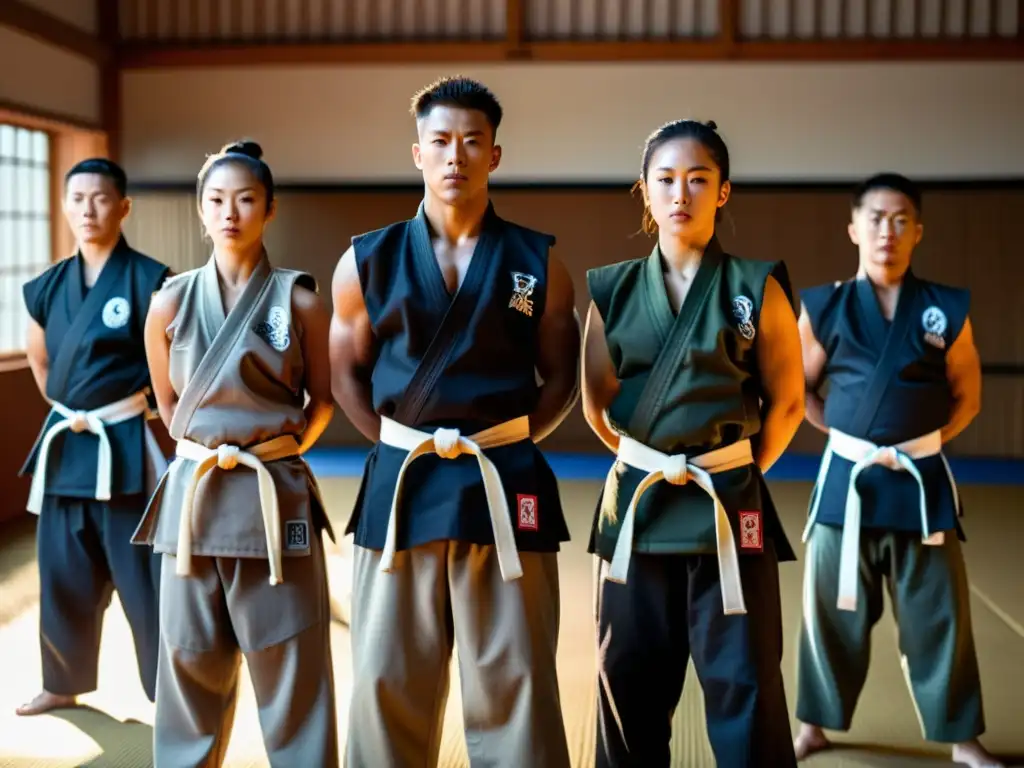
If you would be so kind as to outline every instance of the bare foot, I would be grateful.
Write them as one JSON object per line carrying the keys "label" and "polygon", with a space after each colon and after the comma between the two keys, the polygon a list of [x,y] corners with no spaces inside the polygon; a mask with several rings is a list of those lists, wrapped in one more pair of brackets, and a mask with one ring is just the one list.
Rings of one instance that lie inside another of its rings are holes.
{"label": "bare foot", "polygon": [[800,761],[805,759],[815,753],[829,748],[831,744],[820,727],[802,723],[798,734],[794,742],[794,749],[797,760]]}
{"label": "bare foot", "polygon": [[971,741],[954,745],[952,751],[952,759],[954,763],[966,765],[972,768],[1004,768],[1004,764],[992,755],[976,739]]}
{"label": "bare foot", "polygon": [[70,708],[77,705],[77,701],[75,696],[70,696],[53,694],[44,690],[31,701],[17,708],[15,713],[21,716],[32,716],[42,714],[54,709]]}

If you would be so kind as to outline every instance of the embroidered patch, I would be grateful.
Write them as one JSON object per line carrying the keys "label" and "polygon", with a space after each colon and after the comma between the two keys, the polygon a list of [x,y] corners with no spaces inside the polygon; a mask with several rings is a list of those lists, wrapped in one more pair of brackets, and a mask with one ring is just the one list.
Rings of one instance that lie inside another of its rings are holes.
{"label": "embroidered patch", "polygon": [[518,526],[519,530],[539,531],[538,510],[538,501],[536,495],[527,495],[517,494],[518,520]]}
{"label": "embroidered patch", "polygon": [[309,547],[308,525],[306,520],[293,520],[289,521],[285,521],[284,549],[289,550],[303,550]]}
{"label": "embroidered patch", "polygon": [[741,549],[761,552],[763,549],[763,540],[761,522],[761,511],[742,511],[739,513],[740,531],[740,545]]}
{"label": "embroidered patch", "polygon": [[755,336],[755,329],[752,322],[753,308],[753,302],[748,297],[740,295],[733,298],[732,303],[732,308],[734,317],[738,325],[738,329],[742,336],[748,340],[752,340]]}
{"label": "embroidered patch", "polygon": [[944,349],[946,345],[944,334],[948,326],[948,322],[945,314],[938,306],[931,306],[926,309],[922,315],[922,325],[925,332],[924,338],[926,342],[940,349]]}
{"label": "embroidered patch", "polygon": [[532,294],[537,282],[537,278],[531,275],[517,272],[512,272],[513,284],[513,292],[508,306],[522,313],[527,316],[532,316],[533,312],[533,301],[529,298]]}
{"label": "embroidered patch", "polygon": [[107,328],[114,329],[118,329],[124,327],[129,321],[131,314],[131,310],[129,302],[124,297],[114,297],[107,301],[102,310],[102,321]]}
{"label": "embroidered patch", "polygon": [[289,347],[290,339],[287,314],[281,306],[274,306],[269,310],[266,321],[261,322],[254,328],[254,332],[276,350],[283,351]]}

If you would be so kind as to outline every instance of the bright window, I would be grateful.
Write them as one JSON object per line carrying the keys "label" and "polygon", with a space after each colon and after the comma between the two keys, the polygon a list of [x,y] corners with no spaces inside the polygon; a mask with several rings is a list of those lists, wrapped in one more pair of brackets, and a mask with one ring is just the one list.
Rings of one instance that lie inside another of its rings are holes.
{"label": "bright window", "polygon": [[28,318],[21,292],[24,283],[51,265],[50,156],[48,133],[0,123],[0,355],[24,352]]}

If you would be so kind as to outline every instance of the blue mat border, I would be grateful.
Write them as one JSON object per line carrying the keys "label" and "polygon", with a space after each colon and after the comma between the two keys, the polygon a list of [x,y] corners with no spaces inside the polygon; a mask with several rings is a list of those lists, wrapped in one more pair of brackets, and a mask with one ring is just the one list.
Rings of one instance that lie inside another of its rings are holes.
{"label": "blue mat border", "polygon": [[[958,483],[965,484],[1011,486],[1024,486],[1024,460],[1003,458],[951,457],[949,461]],[[316,476],[326,478],[358,477],[362,474],[367,451],[353,448],[324,448],[311,450],[305,457]],[[544,452],[558,478],[562,480],[603,480],[612,462],[610,455],[579,453]],[[813,482],[818,471],[820,456],[815,454],[785,454],[772,468],[768,474],[770,480]]]}

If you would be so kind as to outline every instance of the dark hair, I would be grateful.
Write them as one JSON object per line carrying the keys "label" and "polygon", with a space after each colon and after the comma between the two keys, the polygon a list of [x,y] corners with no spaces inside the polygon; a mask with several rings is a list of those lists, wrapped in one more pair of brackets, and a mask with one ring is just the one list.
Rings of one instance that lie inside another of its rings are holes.
{"label": "dark hair", "polygon": [[411,101],[411,112],[417,120],[427,117],[435,106],[452,106],[469,110],[477,110],[484,113],[492,129],[492,134],[496,135],[503,116],[503,110],[494,94],[480,82],[460,76],[454,77],[442,77],[415,93]]}
{"label": "dark hair", "polygon": [[246,167],[261,184],[265,188],[266,196],[266,208],[268,212],[274,199],[274,180],[270,168],[262,159],[263,151],[259,144],[250,140],[242,140],[224,146],[219,153],[208,156],[198,175],[196,188],[197,198],[197,205],[201,206],[202,194],[209,175],[215,168],[228,163],[234,163]]}
{"label": "dark hair", "polygon": [[851,207],[854,211],[861,206],[864,198],[869,192],[880,189],[888,190],[900,193],[907,197],[912,203],[918,216],[922,213],[922,196],[919,187],[907,178],[899,174],[890,172],[884,172],[875,175],[860,183],[854,191],[851,202]]}
{"label": "dark hair", "polygon": [[[702,122],[690,119],[683,119],[665,123],[648,136],[643,149],[640,180],[634,185],[634,189],[645,187],[650,162],[655,151],[668,142],[679,139],[692,139],[701,143],[712,157],[720,172],[720,181],[724,183],[730,179],[730,162],[728,148],[717,130],[717,124],[713,121]],[[643,232],[653,234],[658,230],[649,208],[645,203],[642,225]],[[721,210],[716,212],[716,222],[720,220]]]}
{"label": "dark hair", "polygon": [[123,168],[116,163],[106,158],[89,158],[76,164],[65,174],[64,185],[66,190],[68,183],[73,176],[84,174],[97,174],[111,179],[120,196],[125,197],[127,193],[127,177]]}

